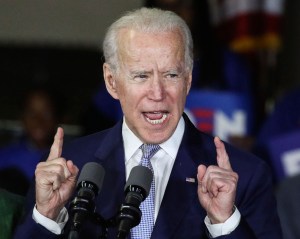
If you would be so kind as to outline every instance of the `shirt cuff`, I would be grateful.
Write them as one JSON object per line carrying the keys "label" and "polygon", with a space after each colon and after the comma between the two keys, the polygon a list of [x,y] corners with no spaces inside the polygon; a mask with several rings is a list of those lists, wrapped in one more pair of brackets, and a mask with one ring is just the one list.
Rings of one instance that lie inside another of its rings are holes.
{"label": "shirt cuff", "polygon": [[66,224],[69,218],[67,210],[65,207],[61,210],[56,220],[56,221],[50,219],[46,217],[39,213],[35,206],[33,210],[33,214],[32,217],[35,222],[41,225],[53,233],[58,235],[62,233],[62,231]]}
{"label": "shirt cuff", "polygon": [[241,219],[241,215],[237,208],[235,206],[234,211],[234,213],[223,223],[215,224],[211,224],[210,219],[206,216],[204,221],[207,228],[210,234],[210,237],[213,238],[220,236],[227,235],[234,231],[239,224]]}

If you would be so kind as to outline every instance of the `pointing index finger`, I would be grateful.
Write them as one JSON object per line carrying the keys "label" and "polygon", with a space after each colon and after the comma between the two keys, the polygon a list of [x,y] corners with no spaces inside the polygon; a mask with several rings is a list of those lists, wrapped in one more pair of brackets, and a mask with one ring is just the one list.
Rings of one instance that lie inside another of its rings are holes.
{"label": "pointing index finger", "polygon": [[215,147],[216,145],[217,160],[218,166],[225,169],[232,170],[228,155],[226,151],[224,143],[221,141],[219,137],[215,137],[214,139]]}
{"label": "pointing index finger", "polygon": [[53,143],[50,150],[50,153],[47,160],[51,160],[60,157],[62,153],[63,142],[64,132],[62,128],[60,127],[58,127],[56,134],[55,134]]}

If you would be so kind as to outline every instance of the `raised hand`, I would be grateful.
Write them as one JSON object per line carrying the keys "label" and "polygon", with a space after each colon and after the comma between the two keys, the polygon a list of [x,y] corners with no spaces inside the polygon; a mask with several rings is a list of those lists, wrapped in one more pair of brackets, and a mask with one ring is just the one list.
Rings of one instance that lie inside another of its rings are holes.
{"label": "raised hand", "polygon": [[214,137],[214,141],[216,148],[217,158],[217,162],[218,166],[212,165],[208,167],[204,165],[198,165],[198,173],[197,177],[198,181],[198,194],[199,200],[202,206],[206,211],[209,218],[212,224],[221,223],[225,222],[232,214],[235,200],[238,177],[237,173],[233,172],[229,159],[227,152],[223,143],[218,137]]}
{"label": "raised hand", "polygon": [[59,127],[54,138],[54,141],[51,147],[50,152],[48,159],[44,162],[40,162],[37,166],[35,173],[36,181],[36,207],[39,212],[46,217],[55,220],[59,213],[73,193],[76,183],[76,178],[79,170],[73,163],[71,160],[67,161],[63,158],[61,156],[63,144],[63,140],[64,134],[63,129]]}

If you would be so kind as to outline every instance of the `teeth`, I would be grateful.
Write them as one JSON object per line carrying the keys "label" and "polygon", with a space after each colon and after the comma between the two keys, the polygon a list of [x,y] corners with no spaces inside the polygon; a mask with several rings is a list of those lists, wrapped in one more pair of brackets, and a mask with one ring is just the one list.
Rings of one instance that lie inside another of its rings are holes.
{"label": "teeth", "polygon": [[146,117],[147,121],[152,124],[160,124],[164,122],[167,117],[167,114],[163,114],[162,118],[160,119],[152,120]]}

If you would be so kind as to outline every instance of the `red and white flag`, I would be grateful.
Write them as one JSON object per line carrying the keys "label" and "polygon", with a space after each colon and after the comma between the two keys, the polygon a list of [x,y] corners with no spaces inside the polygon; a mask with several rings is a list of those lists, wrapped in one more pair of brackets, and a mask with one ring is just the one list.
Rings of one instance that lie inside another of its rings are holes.
{"label": "red and white flag", "polygon": [[213,24],[217,30],[217,34],[221,40],[228,44],[230,48],[237,52],[244,53],[250,52],[259,49],[267,49],[276,50],[280,47],[281,41],[281,25],[284,9],[284,0],[208,0]]}

